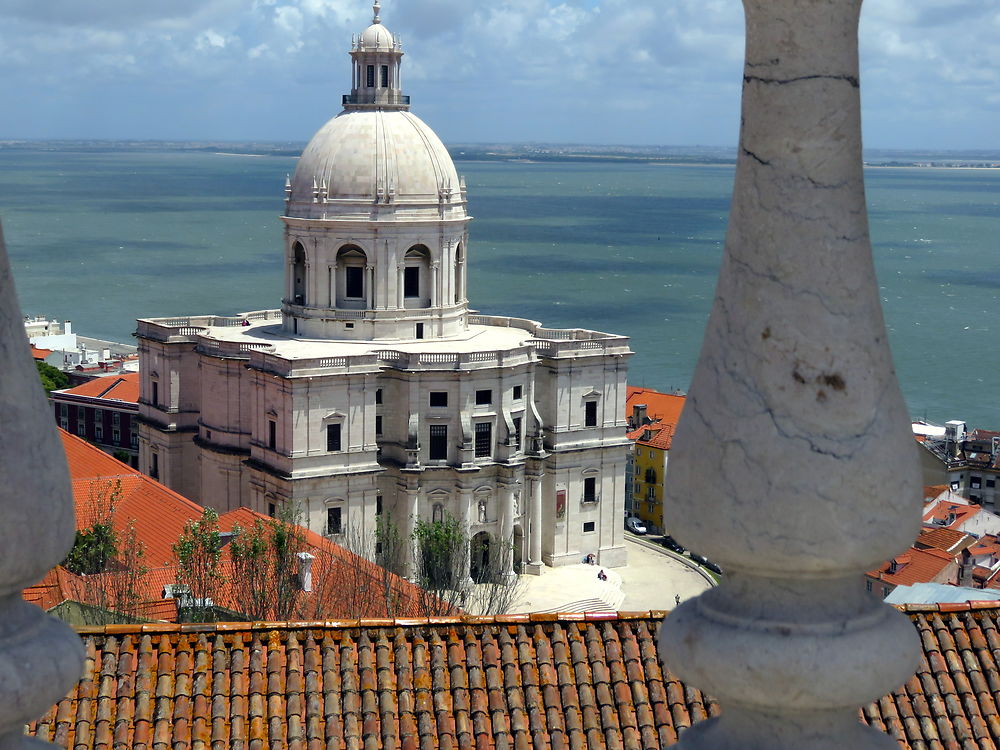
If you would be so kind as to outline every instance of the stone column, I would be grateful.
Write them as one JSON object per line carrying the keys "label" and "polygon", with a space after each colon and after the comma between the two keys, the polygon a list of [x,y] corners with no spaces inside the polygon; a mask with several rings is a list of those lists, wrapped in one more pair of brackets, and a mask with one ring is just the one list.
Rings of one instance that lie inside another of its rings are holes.
{"label": "stone column", "polygon": [[24,724],[39,716],[70,690],[83,671],[83,650],[80,638],[67,626],[21,598],[21,590],[40,581],[49,569],[61,561],[72,544],[75,530],[74,507],[65,456],[31,357],[2,235],[0,229],[0,362],[4,362],[4,375],[0,380],[0,411],[5,429],[0,430],[0,503],[4,521],[0,526],[0,646],[0,743],[3,748],[43,747],[49,743],[23,736]]}
{"label": "stone column", "polygon": [[510,577],[514,576],[513,565],[513,552],[512,547],[515,510],[514,505],[514,494],[519,484],[513,479],[503,480],[499,483],[500,495],[500,505],[499,544],[504,557],[500,569],[505,577]]}
{"label": "stone column", "polygon": [[397,284],[397,307],[401,310],[405,308],[404,299],[404,281],[405,265],[400,264],[397,268],[397,276],[396,280]]}
{"label": "stone column", "polygon": [[740,145],[726,251],[704,344],[671,453],[666,522],[681,543],[720,563],[726,572],[720,586],[680,606],[665,620],[660,639],[661,656],[672,671],[720,700],[721,716],[694,726],[681,737],[682,750],[869,750],[898,747],[892,739],[859,723],[857,707],[890,691],[913,674],[920,650],[915,630],[906,618],[865,591],[863,573],[909,546],[919,527],[922,496],[916,449],[888,350],[869,244],[861,159],[857,45],[857,29],[861,0],[745,0],[747,35]]}
{"label": "stone column", "polygon": [[458,487],[459,516],[463,532],[469,541],[467,552],[467,557],[464,574],[464,584],[470,587],[473,583],[471,577],[471,544],[473,535],[472,530],[472,523],[474,516],[473,502],[474,502],[471,489],[463,487]]}
{"label": "stone column", "polygon": [[433,307],[439,305],[438,295],[438,291],[440,287],[439,276],[441,264],[436,261],[431,263],[430,268],[431,285],[430,294],[430,306]]}
{"label": "stone column", "polygon": [[530,495],[529,502],[529,521],[526,535],[529,555],[529,560],[525,568],[526,573],[537,575],[542,574],[544,567],[542,555],[542,481],[544,474],[540,473],[528,475],[528,483]]}
{"label": "stone column", "polygon": [[406,575],[411,581],[417,577],[418,570],[417,559],[419,552],[414,533],[419,515],[419,497],[420,491],[418,486],[414,485],[405,487],[404,493],[406,497],[405,516],[405,521],[403,530],[404,542],[410,552],[406,557]]}
{"label": "stone column", "polygon": [[367,308],[374,311],[376,304],[375,268],[374,265],[369,264],[365,266],[368,299]]}

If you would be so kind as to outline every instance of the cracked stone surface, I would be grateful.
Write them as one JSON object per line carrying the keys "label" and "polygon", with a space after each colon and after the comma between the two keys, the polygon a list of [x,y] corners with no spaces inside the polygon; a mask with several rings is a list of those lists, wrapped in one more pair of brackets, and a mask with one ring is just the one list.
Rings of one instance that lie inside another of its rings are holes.
{"label": "cracked stone surface", "polygon": [[22,600],[20,590],[35,583],[64,557],[72,543],[75,529],[72,498],[65,459],[30,351],[0,228],[0,360],[3,364],[3,375],[0,379],[0,479],[0,616],[0,748],[54,747],[48,743],[23,736],[23,725],[43,714],[52,704],[67,693],[82,673],[83,655],[81,640],[69,627]]}
{"label": "cracked stone surface", "polygon": [[725,256],[704,344],[672,450],[665,521],[679,542],[719,562],[728,573],[721,586],[682,606],[666,619],[660,645],[665,662],[682,678],[720,698],[724,715],[683,736],[683,749],[893,747],[887,737],[859,726],[855,707],[904,682],[916,666],[918,642],[908,621],[865,591],[862,573],[910,545],[919,528],[921,493],[917,451],[888,348],[868,236],[861,156],[857,31],[861,0],[746,0],[747,39],[740,146]]}

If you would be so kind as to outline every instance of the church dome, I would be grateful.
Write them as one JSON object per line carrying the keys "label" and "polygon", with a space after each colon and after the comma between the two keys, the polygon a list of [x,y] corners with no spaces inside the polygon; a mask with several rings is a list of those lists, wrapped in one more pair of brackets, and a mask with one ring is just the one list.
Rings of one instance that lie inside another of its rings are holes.
{"label": "church dome", "polygon": [[395,45],[394,35],[381,23],[374,23],[363,31],[360,37],[360,47],[365,50],[391,50]]}
{"label": "church dome", "polygon": [[460,181],[449,153],[435,133],[418,117],[406,110],[354,110],[348,109],[326,123],[315,135],[302,153],[290,185],[288,215],[311,218],[336,212],[336,206],[340,201],[374,203],[431,203],[436,207],[441,203],[458,203],[461,199]]}

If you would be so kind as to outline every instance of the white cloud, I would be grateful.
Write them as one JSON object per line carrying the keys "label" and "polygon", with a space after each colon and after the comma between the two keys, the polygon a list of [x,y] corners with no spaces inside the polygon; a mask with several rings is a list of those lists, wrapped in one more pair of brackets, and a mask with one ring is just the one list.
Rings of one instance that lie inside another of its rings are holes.
{"label": "white cloud", "polygon": [[[404,84],[415,97],[415,109],[437,115],[446,138],[474,141],[499,132],[535,134],[535,139],[685,141],[707,138],[730,142],[735,131],[743,42],[742,8],[736,0],[496,0],[474,4],[464,0],[383,0],[382,20],[405,41]],[[371,21],[371,3],[353,0],[174,0],[168,4],[131,0],[0,0],[0,90],[19,99],[40,91],[56,100],[84,86],[100,87],[105,107],[128,106],[129,91],[118,89],[130,81],[143,82],[151,92],[166,84],[193,102],[186,118],[198,117],[197,101],[212,102],[219,89],[240,87],[239,103],[258,118],[232,111],[234,127],[253,122],[264,125],[270,96],[296,96],[306,123],[331,114],[338,96],[349,88],[348,40]],[[866,0],[862,16],[862,58],[867,131],[894,138],[906,111],[933,118],[935,108],[947,107],[951,117],[968,117],[972,131],[989,132],[985,119],[996,114],[996,91],[1000,86],[1000,12],[994,0]],[[149,111],[150,122],[164,128],[172,113]],[[269,133],[284,127],[275,114]]]}

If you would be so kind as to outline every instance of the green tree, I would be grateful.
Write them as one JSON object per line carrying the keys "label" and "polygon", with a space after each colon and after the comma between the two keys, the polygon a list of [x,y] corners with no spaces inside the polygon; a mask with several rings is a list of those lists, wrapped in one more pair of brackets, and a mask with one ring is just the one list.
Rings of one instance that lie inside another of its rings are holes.
{"label": "green tree", "polygon": [[228,546],[231,563],[231,581],[238,608],[251,620],[282,621],[292,619],[301,591],[298,579],[298,554],[306,550],[305,537],[298,523],[298,515],[292,508],[279,513],[278,517],[267,521],[257,519],[249,529],[234,527],[235,534]]}
{"label": "green tree", "polygon": [[416,582],[424,592],[420,608],[429,616],[449,614],[457,608],[464,608],[469,594],[466,577],[468,568],[469,550],[468,538],[459,521],[447,514],[443,520],[430,522],[417,520],[413,532]]}
{"label": "green tree", "polygon": [[54,390],[65,388],[69,386],[69,379],[66,374],[54,367],[42,361],[36,360],[35,364],[44,390],[48,393]]}
{"label": "green tree", "polygon": [[172,550],[178,562],[177,583],[187,587],[187,596],[179,598],[179,618],[197,622],[212,621],[214,614],[214,600],[224,580],[220,567],[222,551],[222,541],[218,526],[218,513],[212,509],[206,507],[200,520],[186,522],[184,530]]}
{"label": "green tree", "polygon": [[118,555],[118,538],[113,525],[114,514],[122,493],[120,480],[105,482],[96,481],[91,483],[88,507],[92,512],[94,520],[90,526],[76,532],[73,546],[61,564],[68,570],[79,575],[95,575],[103,572],[110,561]]}

